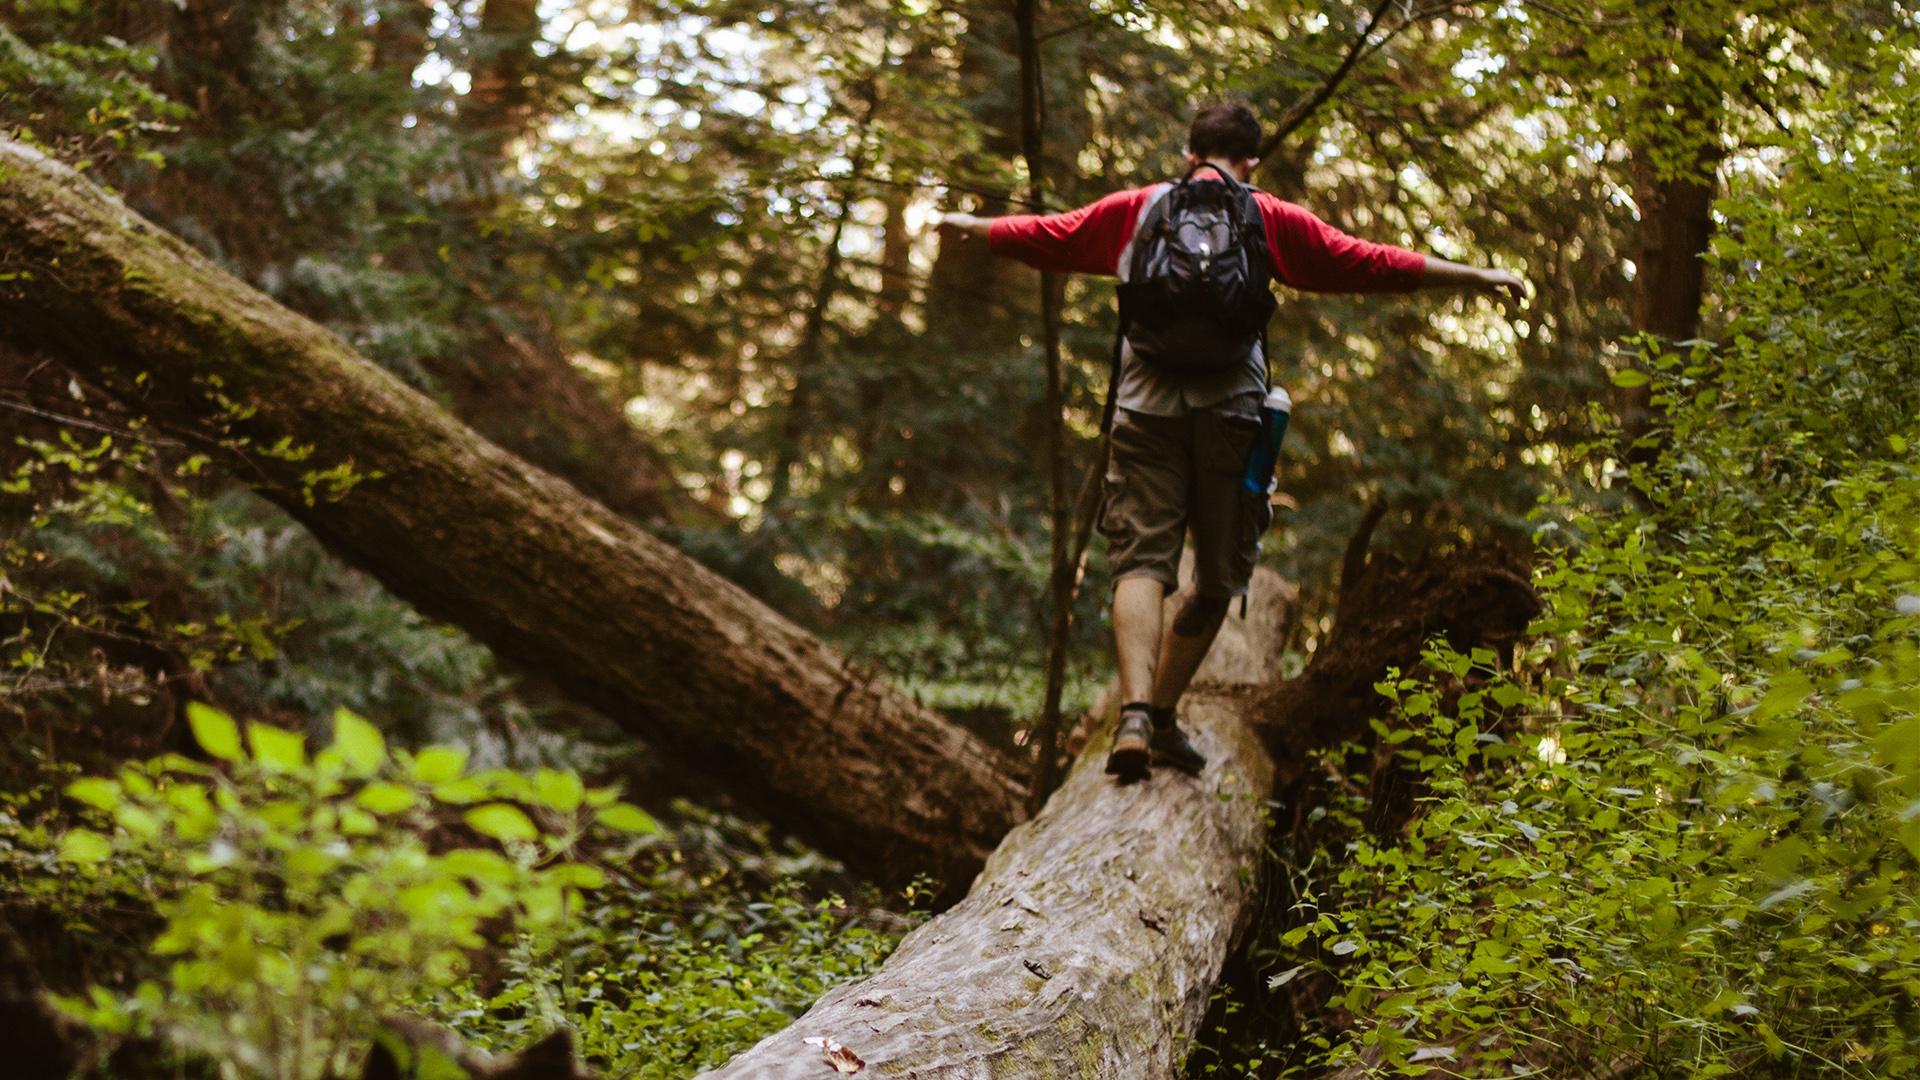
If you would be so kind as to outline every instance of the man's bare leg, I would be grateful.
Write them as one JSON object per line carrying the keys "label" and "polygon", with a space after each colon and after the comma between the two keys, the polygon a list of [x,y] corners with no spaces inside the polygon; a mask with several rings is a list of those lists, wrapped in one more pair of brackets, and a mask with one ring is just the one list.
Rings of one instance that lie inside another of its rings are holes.
{"label": "man's bare leg", "polygon": [[1150,765],[1151,715],[1146,703],[1154,677],[1154,664],[1161,634],[1163,598],[1167,587],[1152,577],[1137,576],[1120,579],[1114,586],[1113,621],[1121,690],[1122,713],[1104,771],[1128,782],[1146,777]]}
{"label": "man's bare leg", "polygon": [[1156,655],[1162,651],[1162,608],[1167,586],[1153,577],[1136,576],[1121,579],[1115,584],[1112,616],[1122,703],[1149,701],[1155,681]]}
{"label": "man's bare leg", "polygon": [[1146,699],[1154,709],[1171,711],[1184,693],[1217,636],[1231,603],[1229,598],[1201,598],[1190,587],[1180,594],[1180,605],[1175,617],[1168,625],[1160,646],[1149,695]]}

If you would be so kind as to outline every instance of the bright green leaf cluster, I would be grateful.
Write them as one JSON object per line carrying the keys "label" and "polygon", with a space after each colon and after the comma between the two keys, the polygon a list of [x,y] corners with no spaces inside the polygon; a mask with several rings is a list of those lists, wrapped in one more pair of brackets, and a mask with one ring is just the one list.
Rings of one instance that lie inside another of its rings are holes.
{"label": "bright green leaf cluster", "polygon": [[[343,1074],[382,1014],[459,982],[478,953],[503,941],[550,940],[580,914],[584,892],[604,887],[608,877],[582,844],[591,833],[614,837],[658,831],[649,815],[566,772],[468,771],[463,751],[433,747],[416,754],[390,750],[378,729],[347,709],[335,712],[332,742],[310,755],[303,735],[259,722],[242,725],[224,713],[198,702],[187,709],[193,735],[217,769],[173,755],[125,767],[115,776],[77,778],[64,793],[96,819],[96,828],[71,828],[49,841],[80,882],[107,887],[113,874],[136,873],[164,923],[150,949],[168,962],[161,973],[126,993],[60,999],[61,1007],[105,1036],[155,1035],[238,1074],[295,1078]],[[430,839],[437,830],[458,825],[469,839],[454,846]]]}

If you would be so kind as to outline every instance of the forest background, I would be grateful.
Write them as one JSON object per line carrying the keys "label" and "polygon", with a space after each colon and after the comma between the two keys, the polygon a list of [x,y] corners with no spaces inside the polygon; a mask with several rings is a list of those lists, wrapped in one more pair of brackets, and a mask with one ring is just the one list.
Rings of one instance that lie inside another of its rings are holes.
{"label": "forest background", "polygon": [[[1269,846],[1269,895],[1186,1063],[1189,1074],[1272,1075],[1342,1063],[1405,1072],[1900,1075],[1920,1043],[1920,729],[1915,720],[1915,336],[1913,12],[1899,3],[1282,2],[1043,5],[1023,63],[1021,4],[628,4],[603,0],[6,0],[0,4],[0,127],[68,163],[278,302],[313,319],[477,430],[708,565],[999,749],[1020,778],[1045,693],[1052,433],[1063,424],[1069,477],[1095,461],[1112,329],[1107,282],[1058,283],[1064,408],[1051,405],[1038,277],[934,226],[939,209],[1063,208],[1173,172],[1194,103],[1244,97],[1278,133],[1254,181],[1357,235],[1522,272],[1534,293],[1522,310],[1469,299],[1286,296],[1270,333],[1276,378],[1297,400],[1265,563],[1298,589],[1274,675],[1297,674],[1333,632],[1350,538],[1417,559],[1497,546],[1535,560],[1546,612],[1518,652],[1433,651],[1423,669],[1383,673],[1377,712]],[[674,1076],[717,1064],[788,1021],[829,985],[871,970],[954,882],[885,883],[794,841],[794,826],[648,745],[547,673],[415,612],[196,444],[143,420],[67,364],[0,330],[4,839],[8,955],[74,1024],[58,1052],[106,1074],[320,1076],[355,1066],[381,1014],[401,1005],[501,1050],[561,1022],[579,1023],[584,1060],[612,1075]],[[496,888],[449,922],[444,899],[366,884],[364,926],[321,918],[336,881],[292,856],[337,844],[363,879],[486,851]],[[319,839],[297,828],[328,801],[289,808],[285,776],[362,767],[380,780],[362,828]],[[1107,674],[1100,545],[1093,545],[1068,640],[1068,713],[1092,703]],[[142,802],[168,770],[190,766],[220,807],[276,840],[244,853],[217,850],[196,795]],[[419,787],[469,773],[531,811],[487,815]],[[1042,153],[1023,154],[1023,77],[1039,72]],[[356,937],[357,975],[313,975],[342,936]],[[353,499],[352,474],[316,475],[320,499]],[[0,286],[33,275],[0,244]]]}

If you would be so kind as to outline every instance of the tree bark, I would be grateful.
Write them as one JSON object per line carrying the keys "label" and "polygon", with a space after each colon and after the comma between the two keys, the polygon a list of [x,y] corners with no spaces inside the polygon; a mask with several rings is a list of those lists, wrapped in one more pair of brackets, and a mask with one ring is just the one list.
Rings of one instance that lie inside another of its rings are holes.
{"label": "tree bark", "polygon": [[723,579],[562,482],[489,443],[317,325],[279,306],[136,215],[73,171],[20,144],[0,139],[0,272],[18,276],[0,285],[0,342],[48,351],[175,435],[205,446],[340,553],[429,614],[456,624],[511,658],[545,672],[574,695],[665,750],[688,760],[803,837],[882,882],[931,872],[952,888],[961,887],[1020,814],[1021,787],[991,748],[872,676]]}
{"label": "tree bark", "polygon": [[[1038,815],[1009,833],[964,901],[911,933],[873,977],[833,989],[798,1021],[698,1080],[812,1080],[831,1075],[811,1038],[835,1040],[862,1059],[875,1075],[960,1080],[1045,1077],[1162,1078],[1175,1075],[1205,1015],[1213,987],[1252,914],[1257,871],[1267,828],[1265,798],[1274,781],[1274,762],[1245,720],[1234,675],[1263,675],[1270,666],[1244,667],[1211,655],[1197,681],[1214,689],[1188,694],[1181,718],[1210,762],[1198,780],[1162,770],[1140,784],[1118,785],[1102,771],[1108,712],[1097,736]],[[1276,588],[1265,593],[1284,605],[1292,594]]]}
{"label": "tree bark", "polygon": [[534,92],[531,82],[535,66],[533,47],[542,27],[537,0],[485,0],[474,50],[471,88],[466,107],[467,119],[494,159],[502,157],[509,143],[523,132],[533,113]]}
{"label": "tree bark", "polygon": [[422,361],[445,392],[454,414],[489,440],[568,481],[617,512],[647,527],[714,525],[730,521],[724,506],[700,501],[680,486],[669,461],[582,372],[570,365],[561,345],[539,325],[522,332],[513,328],[514,315],[476,282],[468,284],[477,332],[474,357],[436,356]]}

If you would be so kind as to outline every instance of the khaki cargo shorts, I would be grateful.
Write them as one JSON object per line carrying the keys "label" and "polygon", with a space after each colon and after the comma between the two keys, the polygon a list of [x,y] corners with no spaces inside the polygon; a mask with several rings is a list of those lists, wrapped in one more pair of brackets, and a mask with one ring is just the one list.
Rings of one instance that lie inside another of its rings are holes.
{"label": "khaki cargo shorts", "polygon": [[1244,492],[1240,482],[1260,425],[1258,394],[1243,394],[1179,418],[1116,409],[1109,445],[1100,528],[1108,540],[1112,581],[1145,575],[1163,582],[1170,592],[1178,587],[1177,572],[1187,531],[1192,531],[1195,550],[1195,583],[1199,594],[1213,599],[1245,595],[1260,548],[1260,538],[1273,519],[1267,495]]}

